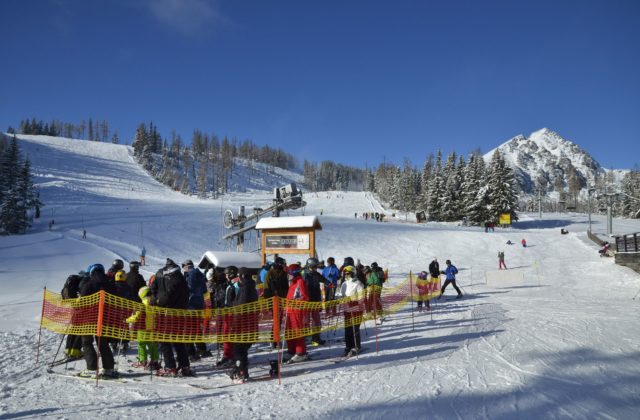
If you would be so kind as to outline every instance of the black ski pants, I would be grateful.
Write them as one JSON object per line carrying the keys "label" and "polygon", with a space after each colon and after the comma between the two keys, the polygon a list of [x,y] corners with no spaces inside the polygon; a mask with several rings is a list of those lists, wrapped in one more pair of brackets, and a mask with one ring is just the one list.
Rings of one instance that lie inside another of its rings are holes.
{"label": "black ski pants", "polygon": [[234,353],[234,358],[235,366],[239,373],[248,374],[248,351],[252,344],[250,343],[235,343],[233,351]]}
{"label": "black ski pants", "polygon": [[441,289],[441,295],[443,295],[446,288],[449,284],[453,284],[452,285],[455,289],[457,291],[458,295],[462,295],[462,293],[456,284],[456,280],[454,279],[447,279],[443,285]]}
{"label": "black ski pants", "polygon": [[100,338],[92,336],[82,336],[82,348],[87,367],[87,370],[97,371],[97,354],[93,345],[94,339],[99,345],[99,349],[103,369],[114,369],[114,359],[113,354],[109,345],[110,339],[105,337]]}
{"label": "black ski pants", "polygon": [[356,322],[361,319],[362,313],[353,313],[345,312],[345,349],[350,350],[354,348],[359,350],[361,347],[360,323],[352,325],[347,325],[352,322]]}
{"label": "black ski pants", "polygon": [[[176,359],[177,361],[178,368],[188,367],[190,366],[187,349],[185,343],[174,343],[162,342],[159,346],[161,352],[164,360],[164,364],[166,369],[176,369]],[[174,355],[174,349],[175,351],[175,358]]]}

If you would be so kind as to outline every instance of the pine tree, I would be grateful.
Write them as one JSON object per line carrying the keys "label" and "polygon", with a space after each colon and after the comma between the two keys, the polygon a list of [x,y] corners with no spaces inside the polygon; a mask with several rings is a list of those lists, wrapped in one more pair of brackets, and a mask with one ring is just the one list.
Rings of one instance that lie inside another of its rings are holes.
{"label": "pine tree", "polygon": [[483,157],[478,154],[472,154],[469,159],[469,162],[465,169],[464,179],[461,188],[463,196],[462,200],[464,211],[468,221],[474,223],[481,223],[486,220],[488,216],[487,211],[487,207],[489,203],[488,192],[485,181],[485,165]]}
{"label": "pine tree", "polygon": [[120,141],[119,140],[118,132],[116,131],[115,131],[112,136],[111,141],[112,144],[119,144]]}
{"label": "pine tree", "polygon": [[94,130],[93,123],[91,118],[89,118],[88,125],[88,140],[94,140]]}
{"label": "pine tree", "polygon": [[511,169],[504,160],[500,152],[496,149],[493,155],[488,178],[490,205],[490,214],[493,221],[498,220],[500,214],[509,213],[512,221],[517,221],[518,198],[515,192],[515,183],[513,173]]}
{"label": "pine tree", "polygon": [[442,154],[441,150],[438,150],[435,164],[433,168],[431,179],[429,183],[428,194],[427,210],[429,214],[429,218],[432,220],[442,220],[442,204],[440,199],[444,186],[444,182],[442,172]]}

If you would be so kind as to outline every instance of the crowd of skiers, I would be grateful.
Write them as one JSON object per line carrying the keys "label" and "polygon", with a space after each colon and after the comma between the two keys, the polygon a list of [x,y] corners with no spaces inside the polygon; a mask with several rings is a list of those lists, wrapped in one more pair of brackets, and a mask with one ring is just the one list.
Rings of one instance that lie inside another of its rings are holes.
{"label": "crowd of skiers", "polygon": [[[117,258],[107,271],[102,264],[94,264],[77,274],[69,276],[62,290],[62,298],[69,299],[91,295],[101,290],[120,297],[142,303],[144,308],[151,306],[179,309],[227,308],[257,301],[259,297],[254,279],[249,269],[230,266],[223,269],[210,265],[203,274],[190,260],[184,261],[181,267],[168,257],[165,265],[152,276],[147,284],[139,271],[140,262],[129,262],[129,272],[124,271],[124,262]],[[345,356],[356,354],[361,350],[359,327],[365,311],[375,311],[377,322],[382,323],[382,307],[379,288],[372,288],[370,294],[362,292],[369,286],[382,286],[387,274],[374,262],[369,266],[357,265],[351,257],[345,258],[341,267],[337,268],[334,258],[328,258],[325,263],[309,257],[304,267],[299,263],[287,264],[283,258],[277,257],[272,264],[265,265],[259,274],[265,299],[276,296],[292,300],[315,302],[330,302],[338,297],[352,298],[341,307],[345,320]],[[190,365],[191,361],[212,355],[204,343],[190,344],[146,341],[144,331],[138,330],[138,359],[133,366],[152,370],[162,376],[192,376],[194,372]],[[129,348],[125,340],[68,335],[65,353],[70,358],[84,357],[87,367],[80,375],[93,377],[98,374],[105,378],[117,376],[114,366],[114,352],[118,355]],[[243,382],[248,379],[248,353],[251,343],[236,343],[224,342],[223,357],[215,364],[221,368],[230,368],[230,378]],[[257,332],[257,313],[223,317],[216,324],[218,334],[240,334]],[[310,325],[320,332],[322,304],[317,310],[305,311],[292,307],[284,309],[285,329],[300,329]],[[305,338],[287,340],[287,364],[306,360],[308,356]],[[145,314],[144,330],[153,331],[154,318],[149,314]],[[326,344],[318,332],[310,337],[313,346]],[[126,323],[135,324],[143,313],[138,310],[126,319]],[[337,316],[337,305],[328,305],[328,313],[324,316]],[[102,369],[97,373],[98,362],[94,342],[99,346]],[[278,337],[274,336],[273,345],[277,346]],[[165,366],[160,365],[160,354]]]}
{"label": "crowd of skiers", "polygon": [[[369,212],[363,212],[360,216],[360,217],[366,220],[370,220],[368,219],[374,220],[378,222],[383,222],[386,216],[384,213],[368,211]],[[356,220],[359,216],[357,212],[353,214],[355,214],[355,215]]]}

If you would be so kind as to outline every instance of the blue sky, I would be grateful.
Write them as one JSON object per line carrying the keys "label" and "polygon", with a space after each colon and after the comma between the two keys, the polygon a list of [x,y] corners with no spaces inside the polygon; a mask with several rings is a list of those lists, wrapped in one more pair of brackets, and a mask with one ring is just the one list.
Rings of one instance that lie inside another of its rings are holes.
{"label": "blue sky", "polygon": [[122,139],[131,139],[139,122],[153,121],[167,138],[173,128],[188,141],[194,129],[281,147],[300,157],[317,161],[328,159],[359,166],[379,164],[383,159],[401,164],[406,156],[420,166],[427,154],[438,149],[466,154],[478,148],[486,152],[519,133],[527,135],[545,126],[583,147],[605,167],[630,168],[640,161],[640,2],[608,0],[462,1],[351,1],[133,0],[4,0],[0,2],[0,96],[0,128],[16,127],[21,119],[29,117],[77,122],[88,118],[108,120]]}

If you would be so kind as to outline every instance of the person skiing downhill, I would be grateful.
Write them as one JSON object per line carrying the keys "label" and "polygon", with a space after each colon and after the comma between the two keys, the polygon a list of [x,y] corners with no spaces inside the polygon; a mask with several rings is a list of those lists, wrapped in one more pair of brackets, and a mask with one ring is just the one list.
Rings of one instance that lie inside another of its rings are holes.
{"label": "person skiing downhill", "polygon": [[450,260],[446,260],[446,264],[447,266],[445,270],[440,273],[446,275],[446,279],[441,289],[441,293],[438,299],[440,299],[444,293],[446,288],[450,283],[454,287],[458,294],[456,299],[462,298],[462,293],[456,284],[456,277],[455,277],[458,272],[457,268],[452,264]]}
{"label": "person skiing downhill", "polygon": [[503,269],[503,267],[506,271],[507,267],[505,263],[505,256],[504,251],[499,251],[498,253],[499,265],[499,269]]}

